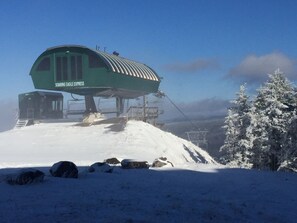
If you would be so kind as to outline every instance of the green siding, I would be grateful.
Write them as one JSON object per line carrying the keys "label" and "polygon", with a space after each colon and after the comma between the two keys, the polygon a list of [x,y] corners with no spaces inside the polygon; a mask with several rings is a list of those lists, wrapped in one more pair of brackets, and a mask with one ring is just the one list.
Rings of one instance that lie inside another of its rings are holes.
{"label": "green siding", "polygon": [[[94,68],[89,67],[89,55],[97,56],[91,49],[80,47],[57,47],[59,48],[50,49],[41,54],[34,63],[30,72],[35,88],[40,89],[63,91],[84,95],[95,95],[100,96],[103,91],[107,89],[111,89],[110,94],[125,97],[131,97],[135,94],[135,97],[149,93],[157,92],[159,87],[160,81],[155,81],[144,79],[139,77],[129,76],[124,74],[113,72],[107,66]],[[82,56],[82,79],[78,80],[71,80],[71,74],[70,72],[74,66],[71,63],[71,56]],[[57,81],[57,67],[56,58],[59,57],[63,57],[67,58],[68,80]],[[37,70],[39,64],[46,57],[50,57],[50,70],[46,71],[41,71]],[[98,54],[97,59],[103,64],[104,62]]]}

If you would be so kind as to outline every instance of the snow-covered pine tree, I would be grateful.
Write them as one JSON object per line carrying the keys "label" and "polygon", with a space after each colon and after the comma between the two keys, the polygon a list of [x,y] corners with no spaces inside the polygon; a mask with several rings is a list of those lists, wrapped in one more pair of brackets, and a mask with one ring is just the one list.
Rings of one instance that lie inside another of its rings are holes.
{"label": "snow-covered pine tree", "polygon": [[290,121],[289,119],[289,124],[287,127],[286,138],[286,142],[284,152],[283,150],[281,158],[282,164],[280,164],[284,167],[285,166],[289,167],[289,168],[297,170],[297,101],[296,103],[297,97],[297,91],[295,88],[295,97],[294,95],[295,100],[292,101],[288,107],[288,111],[292,113]]}
{"label": "snow-covered pine tree", "polygon": [[281,166],[283,168],[290,169],[296,171],[297,171],[297,116],[295,115],[290,122],[290,124],[288,127],[286,142],[286,147],[287,147],[283,153],[282,161]]}
{"label": "snow-covered pine tree", "polygon": [[249,167],[249,157],[248,153],[249,143],[248,139],[246,135],[246,131],[250,123],[249,111],[250,109],[249,97],[247,96],[246,91],[245,85],[241,85],[239,91],[235,100],[231,101],[233,105],[228,111],[228,115],[225,120],[226,138],[225,139],[224,144],[221,148],[221,151],[223,154],[221,159],[223,163],[228,163],[233,164],[238,166]]}
{"label": "snow-covered pine tree", "polygon": [[250,125],[247,129],[247,137],[249,142],[249,146],[248,150],[250,155],[250,163],[252,164],[253,168],[259,169],[263,169],[263,163],[267,163],[269,161],[264,161],[265,159],[266,158],[262,155],[266,153],[267,149],[268,133],[266,130],[266,121],[264,113],[259,109],[256,107],[254,103],[252,103],[249,115],[250,115]]}
{"label": "snow-covered pine tree", "polygon": [[220,159],[221,163],[226,164],[236,159],[235,155],[236,151],[236,148],[238,144],[237,135],[238,137],[238,130],[236,126],[237,115],[233,112],[232,108],[228,108],[228,114],[225,119],[225,124],[223,127],[225,130],[225,138],[223,146],[220,149],[221,154],[222,154]]}
{"label": "snow-covered pine tree", "polygon": [[287,133],[290,122],[294,116],[294,111],[296,106],[295,101],[295,92],[292,85],[279,69],[274,72],[276,73],[269,75],[269,80],[258,90],[258,94],[255,99],[252,106],[250,115],[251,119],[251,124],[248,130],[248,135],[249,139],[252,143],[251,150],[253,167],[260,169],[268,168],[272,170],[276,170],[285,158],[288,149],[287,142]]}

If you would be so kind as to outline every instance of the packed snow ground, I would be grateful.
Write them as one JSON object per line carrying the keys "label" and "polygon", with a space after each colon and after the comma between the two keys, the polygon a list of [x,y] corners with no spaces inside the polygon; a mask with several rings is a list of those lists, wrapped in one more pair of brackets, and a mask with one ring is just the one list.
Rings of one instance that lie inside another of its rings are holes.
{"label": "packed snow ground", "polygon": [[[0,134],[0,162],[2,169],[0,169],[0,222],[45,222],[179,222],[270,222],[275,223],[296,222],[297,216],[296,208],[297,204],[297,194],[296,190],[297,180],[297,174],[225,168],[214,163],[207,153],[192,144],[144,123],[131,121],[126,126],[108,123],[87,127],[74,126],[73,123],[53,124],[43,124],[9,131]],[[120,158],[133,158],[151,161],[160,156],[165,156],[174,163],[175,167],[126,170],[116,166],[113,173],[87,173],[85,165],[114,156]],[[6,174],[17,172],[18,168],[8,168],[6,167],[39,166],[36,168],[46,173],[45,181],[41,183],[22,186],[14,185],[8,185],[4,180]],[[61,160],[71,160],[80,166],[79,179],[52,178],[48,171],[51,164]],[[208,160],[209,164],[197,164],[198,158]],[[184,149],[184,145],[189,149]]]}

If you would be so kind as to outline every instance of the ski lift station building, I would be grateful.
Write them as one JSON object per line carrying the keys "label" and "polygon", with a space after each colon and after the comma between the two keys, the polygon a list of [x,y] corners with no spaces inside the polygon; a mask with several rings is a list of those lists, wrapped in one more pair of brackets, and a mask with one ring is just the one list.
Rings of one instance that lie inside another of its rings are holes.
{"label": "ski lift station building", "polygon": [[111,54],[82,46],[72,45],[65,45],[63,46],[53,47],[48,49],[39,56],[33,65],[30,74],[36,89],[60,91],[87,96],[95,96],[124,98],[136,98],[151,93],[157,93],[160,82],[160,78],[153,69],[142,63],[137,62],[121,57],[115,52]]}
{"label": "ski lift station building", "polygon": [[[119,56],[117,52],[110,54],[109,53],[91,49],[84,46],[74,45],[64,45],[47,49],[37,58],[32,67],[30,73],[35,89],[65,92],[85,96],[85,113],[98,112],[94,100],[94,96],[109,98],[113,97],[116,98],[117,115],[123,112],[123,99],[130,99],[149,94],[158,92],[159,85],[161,80],[154,70],[145,64],[133,61]],[[60,106],[61,98],[61,94],[49,93],[44,91],[40,92],[36,91],[19,95],[19,100],[20,118],[24,118],[32,115],[32,111],[34,111],[34,117],[39,117],[50,118],[54,115],[61,117],[60,109],[64,107],[62,103]],[[56,109],[56,114],[50,112],[46,112],[54,108]],[[51,108],[50,104],[54,105],[57,102],[59,106]]]}

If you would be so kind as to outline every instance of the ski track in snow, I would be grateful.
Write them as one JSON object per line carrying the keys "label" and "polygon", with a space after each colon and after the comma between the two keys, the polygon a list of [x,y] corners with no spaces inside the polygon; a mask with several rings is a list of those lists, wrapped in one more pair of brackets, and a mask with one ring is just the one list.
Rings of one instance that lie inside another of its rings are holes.
{"label": "ski track in snow", "polygon": [[[127,123],[124,131],[113,130],[108,124],[88,127],[79,127],[72,124],[42,124],[9,131],[0,134],[0,146],[1,150],[0,161],[0,219],[0,223],[21,222],[95,222],[143,222],[267,222],[278,223],[295,222],[297,217],[296,209],[297,203],[297,194],[296,190],[297,180],[296,174],[289,173],[273,172],[226,168],[215,163],[211,164],[198,164],[193,162],[191,155],[184,149],[183,144],[195,155],[195,150],[208,161],[213,162],[208,154],[187,141],[155,128],[145,123],[132,121]],[[115,166],[114,173],[86,173],[86,165],[112,157],[141,159],[151,162],[159,156],[166,156],[168,160],[174,163],[175,167],[156,168],[133,170],[125,170]],[[12,186],[4,182],[5,175],[16,172],[18,168],[7,167],[36,166],[46,174],[45,181],[41,183],[21,186],[16,185]],[[71,160],[80,166],[78,179],[67,179],[51,177],[48,171],[51,164],[61,160]]]}

